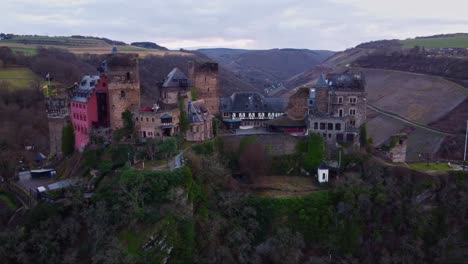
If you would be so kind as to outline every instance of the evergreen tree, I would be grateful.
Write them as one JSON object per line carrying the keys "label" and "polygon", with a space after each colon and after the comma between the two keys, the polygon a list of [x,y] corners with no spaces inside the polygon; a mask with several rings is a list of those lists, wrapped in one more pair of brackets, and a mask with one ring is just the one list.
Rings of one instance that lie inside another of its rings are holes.
{"label": "evergreen tree", "polygon": [[363,147],[367,145],[367,133],[366,126],[364,123],[360,128],[360,143],[362,147],[363,145]]}
{"label": "evergreen tree", "polygon": [[73,153],[74,149],[75,139],[74,135],[73,126],[70,124],[66,124],[62,130],[62,140],[61,145],[62,151],[65,156],[67,156]]}
{"label": "evergreen tree", "polygon": [[324,159],[324,145],[322,137],[316,134],[312,133],[309,137],[307,141],[307,151],[304,158],[304,166],[307,171],[311,172],[315,171]]}
{"label": "evergreen tree", "polygon": [[187,130],[189,126],[189,120],[188,122],[187,112],[185,109],[184,105],[184,101],[183,99],[179,99],[179,104],[180,118],[179,122],[180,128],[181,133],[185,133]]}

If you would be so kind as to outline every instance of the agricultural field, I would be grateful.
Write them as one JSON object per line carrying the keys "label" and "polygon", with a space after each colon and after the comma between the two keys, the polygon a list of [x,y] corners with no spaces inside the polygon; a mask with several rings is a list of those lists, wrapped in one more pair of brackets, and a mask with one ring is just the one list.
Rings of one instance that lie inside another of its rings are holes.
{"label": "agricultural field", "polygon": [[359,68],[366,74],[368,98],[367,96],[368,103],[386,111],[397,114],[405,118],[421,124],[425,125],[440,119],[455,108],[467,98],[468,94],[468,90],[458,84],[448,81],[441,77],[388,70],[372,69],[367,69]]}
{"label": "agricultural field", "polygon": [[405,46],[409,47],[413,47],[417,45],[419,46],[423,46],[427,48],[468,48],[468,36],[454,36],[450,37],[430,38],[412,39],[402,40],[400,42]]}
{"label": "agricultural field", "polygon": [[[64,37],[33,36],[15,36],[11,39],[0,40],[0,46],[10,47],[13,51],[21,52],[27,55],[34,55],[38,46],[51,48],[52,47],[65,49],[76,54],[83,54],[87,53],[92,54],[103,54],[110,53],[113,46],[100,39],[96,39]],[[177,55],[188,56],[192,55],[191,53],[176,51],[164,51],[152,49],[148,49],[129,45],[116,45],[118,52],[127,53],[137,53],[143,57],[149,55]]]}
{"label": "agricultural field", "polygon": [[0,82],[6,82],[8,86],[12,87],[14,89],[22,89],[31,88],[35,82],[37,82],[43,79],[35,74],[29,69],[25,67],[7,67],[5,68],[0,68]]}

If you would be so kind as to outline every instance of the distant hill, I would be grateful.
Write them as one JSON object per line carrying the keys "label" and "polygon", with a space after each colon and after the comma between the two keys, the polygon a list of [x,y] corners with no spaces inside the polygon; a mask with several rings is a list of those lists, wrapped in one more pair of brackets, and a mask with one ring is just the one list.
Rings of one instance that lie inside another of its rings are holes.
{"label": "distant hill", "polygon": [[250,84],[260,90],[265,89],[283,82],[295,75],[323,62],[323,61],[335,53],[331,51],[317,51],[302,49],[282,49],[260,50],[224,49],[202,49],[197,50],[218,62],[222,66],[231,71],[239,78],[245,82]]}
{"label": "distant hill", "polygon": [[76,35],[72,36],[48,36],[28,35],[0,34],[0,47],[8,47],[16,52],[20,52],[26,55],[32,55],[36,54],[39,47],[51,48],[50,47],[65,49],[76,54],[105,54],[110,53],[114,45],[119,53],[137,53],[142,57],[148,55],[162,55],[166,54],[177,55],[186,55],[189,53],[177,51],[170,51],[163,47],[156,49],[154,45],[149,44],[150,48],[142,47],[134,45],[129,45],[121,41],[111,40],[106,38],[83,36]]}
{"label": "distant hill", "polygon": [[153,49],[166,51],[170,50],[165,47],[164,47],[152,42],[132,42],[131,45],[134,46],[140,47],[142,48]]}

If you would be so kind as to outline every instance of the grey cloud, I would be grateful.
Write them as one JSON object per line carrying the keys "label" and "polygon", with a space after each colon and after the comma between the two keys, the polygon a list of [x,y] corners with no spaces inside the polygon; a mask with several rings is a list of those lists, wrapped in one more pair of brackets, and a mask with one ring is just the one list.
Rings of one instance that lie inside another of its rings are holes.
{"label": "grey cloud", "polygon": [[447,18],[427,19],[380,19],[364,13],[353,4],[328,0],[311,1],[289,0],[241,0],[233,1],[223,0],[201,1],[185,0],[159,1],[122,1],[72,0],[72,4],[66,5],[58,0],[46,0],[34,1],[30,0],[14,1],[7,0],[0,3],[1,10],[8,10],[0,19],[0,31],[24,34],[70,35],[75,34],[100,36],[128,42],[144,40],[153,41],[160,44],[171,43],[171,48],[181,48],[183,43],[193,43],[199,46],[212,46],[211,40],[238,47],[246,44],[245,48],[269,48],[284,47],[339,50],[350,47],[365,41],[387,38],[408,37],[408,34],[422,34],[432,29],[437,32],[449,30],[451,25],[468,25],[467,21]]}

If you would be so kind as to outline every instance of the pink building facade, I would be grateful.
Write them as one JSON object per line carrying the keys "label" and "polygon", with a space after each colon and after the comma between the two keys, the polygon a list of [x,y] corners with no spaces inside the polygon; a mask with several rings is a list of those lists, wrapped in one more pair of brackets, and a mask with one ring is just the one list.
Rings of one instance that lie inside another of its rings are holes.
{"label": "pink building facade", "polygon": [[105,127],[109,127],[109,117],[107,83],[107,76],[102,72],[100,75],[90,76],[84,76],[73,92],[72,98],[70,104],[71,112],[70,114],[74,130],[75,140],[75,149],[81,151],[82,151],[89,142],[93,128]]}

